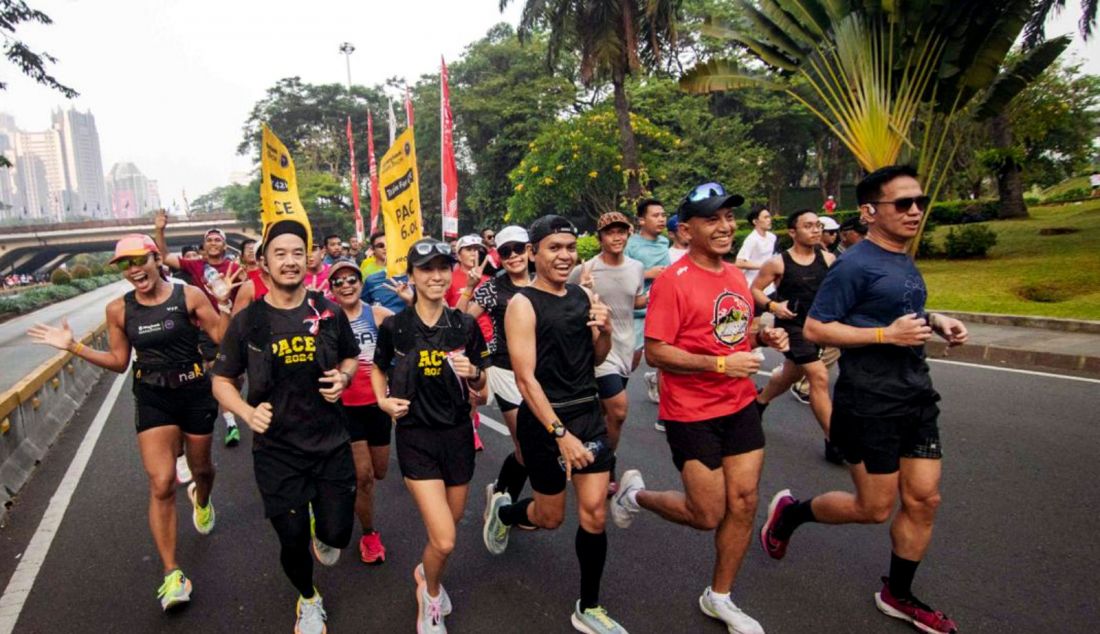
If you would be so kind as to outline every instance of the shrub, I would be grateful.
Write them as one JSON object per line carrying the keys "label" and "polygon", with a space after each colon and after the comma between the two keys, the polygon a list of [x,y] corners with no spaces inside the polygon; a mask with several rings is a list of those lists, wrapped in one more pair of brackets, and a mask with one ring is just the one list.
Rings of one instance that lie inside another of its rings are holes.
{"label": "shrub", "polygon": [[969,225],[957,230],[953,227],[949,230],[944,242],[945,252],[948,258],[953,259],[976,258],[985,257],[988,250],[997,243],[997,233],[985,225]]}
{"label": "shrub", "polygon": [[68,271],[58,268],[51,273],[50,278],[51,283],[55,285],[66,285],[71,282],[72,278]]}
{"label": "shrub", "polygon": [[942,225],[953,225],[983,222],[999,218],[999,202],[995,199],[979,199],[975,200],[938,201],[933,204],[929,220]]}
{"label": "shrub", "polygon": [[600,247],[597,235],[592,234],[578,237],[577,246],[578,260],[581,262],[589,260],[593,257],[600,251]]}
{"label": "shrub", "polygon": [[934,233],[935,228],[930,221],[926,226],[919,243],[917,257],[923,259],[938,257],[942,255],[942,251],[935,242]]}
{"label": "shrub", "polygon": [[102,265],[98,263],[94,263],[89,267],[92,277],[98,277],[104,275],[106,271]]}
{"label": "shrub", "polygon": [[72,279],[86,279],[92,277],[92,273],[88,267],[83,265],[77,265],[72,267],[70,272]]}
{"label": "shrub", "polygon": [[1064,202],[1071,202],[1090,199],[1092,191],[1088,188],[1082,187],[1067,190],[1043,199],[1044,204]]}

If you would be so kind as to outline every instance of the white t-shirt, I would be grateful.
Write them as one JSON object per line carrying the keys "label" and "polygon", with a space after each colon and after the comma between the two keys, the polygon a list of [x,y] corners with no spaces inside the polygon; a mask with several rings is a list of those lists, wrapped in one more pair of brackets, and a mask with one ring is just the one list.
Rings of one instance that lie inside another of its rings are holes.
{"label": "white t-shirt", "polygon": [[1094,188],[1100,188],[1100,173],[1095,173],[1090,176],[1090,186]]}
{"label": "white t-shirt", "polygon": [[[761,266],[775,254],[776,235],[771,232],[766,232],[762,237],[758,231],[753,230],[745,239],[736,256],[736,260],[745,260]],[[758,273],[758,269],[746,269],[744,273],[750,287]],[[770,293],[773,287],[769,286],[765,293]]]}
{"label": "white t-shirt", "polygon": [[681,257],[685,255],[688,249],[682,249],[674,246],[670,246],[669,251],[670,265],[678,261]]}
{"label": "white t-shirt", "polygon": [[595,292],[611,310],[612,329],[612,347],[604,362],[595,368],[595,376],[600,377],[616,373],[625,377],[630,376],[635,342],[633,310],[635,298],[645,294],[643,263],[626,256],[618,267],[606,264],[598,254],[594,259],[575,268],[568,277],[568,283],[579,283],[583,267],[590,267],[594,282]]}

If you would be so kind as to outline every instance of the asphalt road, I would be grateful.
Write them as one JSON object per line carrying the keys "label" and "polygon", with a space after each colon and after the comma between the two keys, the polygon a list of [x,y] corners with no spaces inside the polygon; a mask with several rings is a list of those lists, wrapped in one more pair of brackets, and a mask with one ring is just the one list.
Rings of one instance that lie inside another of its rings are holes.
{"label": "asphalt road", "polygon": [[[944,398],[941,426],[946,455],[942,505],[932,546],[916,578],[917,594],[958,621],[963,632],[1095,632],[1099,621],[1095,506],[1100,395],[1098,383],[936,363],[933,376]],[[240,448],[215,450],[217,529],[203,538],[192,529],[186,497],[180,488],[179,559],[194,585],[193,604],[178,614],[162,615],[155,597],[161,570],[146,524],[146,489],[133,431],[133,404],[127,383],[111,412],[19,616],[15,632],[289,632],[293,626],[295,593],[279,569],[277,540],[263,514],[252,475],[248,433]],[[452,632],[570,632],[569,613],[578,592],[572,517],[556,532],[514,533],[507,553],[496,558],[481,544],[482,491],[511,447],[510,439],[483,427],[485,445],[445,582],[456,608],[446,622]],[[888,567],[889,543],[886,526],[809,526],[798,531],[785,561],[773,563],[753,543],[734,591],[734,600],[772,632],[907,632],[911,628],[878,613],[871,599]],[[723,625],[700,614],[696,598],[708,582],[712,559],[711,536],[643,515],[625,532],[609,524],[610,551],[600,601],[630,632],[724,632]],[[330,631],[413,631],[416,607],[412,574],[426,536],[395,463],[377,493],[377,522],[390,558],[380,567],[364,566],[350,547],[335,568],[317,567],[316,579],[328,610]],[[784,395],[771,406],[765,418],[768,441],[758,522],[773,491],[790,486],[797,495],[848,487],[846,471],[822,461],[819,434],[808,408]],[[104,379],[17,500],[0,535],[0,587],[6,587],[112,380]],[[641,468],[651,489],[679,486],[663,435],[652,428],[657,408],[645,400],[640,372],[630,384],[631,413],[619,454],[621,468]]]}

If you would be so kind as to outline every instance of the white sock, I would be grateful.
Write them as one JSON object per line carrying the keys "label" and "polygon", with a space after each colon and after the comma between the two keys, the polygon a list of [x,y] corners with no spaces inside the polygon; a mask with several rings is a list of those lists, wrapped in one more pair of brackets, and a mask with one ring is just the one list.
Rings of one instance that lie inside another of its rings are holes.
{"label": "white sock", "polygon": [[228,412],[224,412],[223,415],[226,425],[230,427],[234,427],[237,425],[234,414]]}
{"label": "white sock", "polygon": [[708,592],[709,591],[712,598],[718,599],[722,600],[729,599],[730,595],[730,592],[724,593],[719,593],[715,592],[712,588],[708,588]]}

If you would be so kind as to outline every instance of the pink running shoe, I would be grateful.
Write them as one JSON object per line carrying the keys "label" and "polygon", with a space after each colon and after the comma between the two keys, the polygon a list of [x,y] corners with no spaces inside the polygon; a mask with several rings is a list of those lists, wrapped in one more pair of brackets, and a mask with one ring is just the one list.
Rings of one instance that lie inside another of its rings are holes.
{"label": "pink running shoe", "polygon": [[789,537],[781,540],[774,536],[774,528],[783,511],[789,506],[798,502],[791,494],[790,489],[784,489],[774,495],[769,505],[767,518],[760,531],[760,542],[765,553],[774,559],[779,560],[784,558],[789,541]]}
{"label": "pink running shoe", "polygon": [[879,610],[887,615],[910,623],[919,630],[932,634],[954,634],[958,632],[957,624],[943,613],[933,609],[912,596],[906,599],[900,599],[892,595],[890,591],[887,577],[882,577],[883,585],[882,590],[874,595],[876,604]]}
{"label": "pink running shoe", "polygon": [[380,539],[380,535],[377,531],[368,535],[363,535],[359,544],[359,548],[362,562],[371,565],[381,565],[385,560],[386,551]]}

